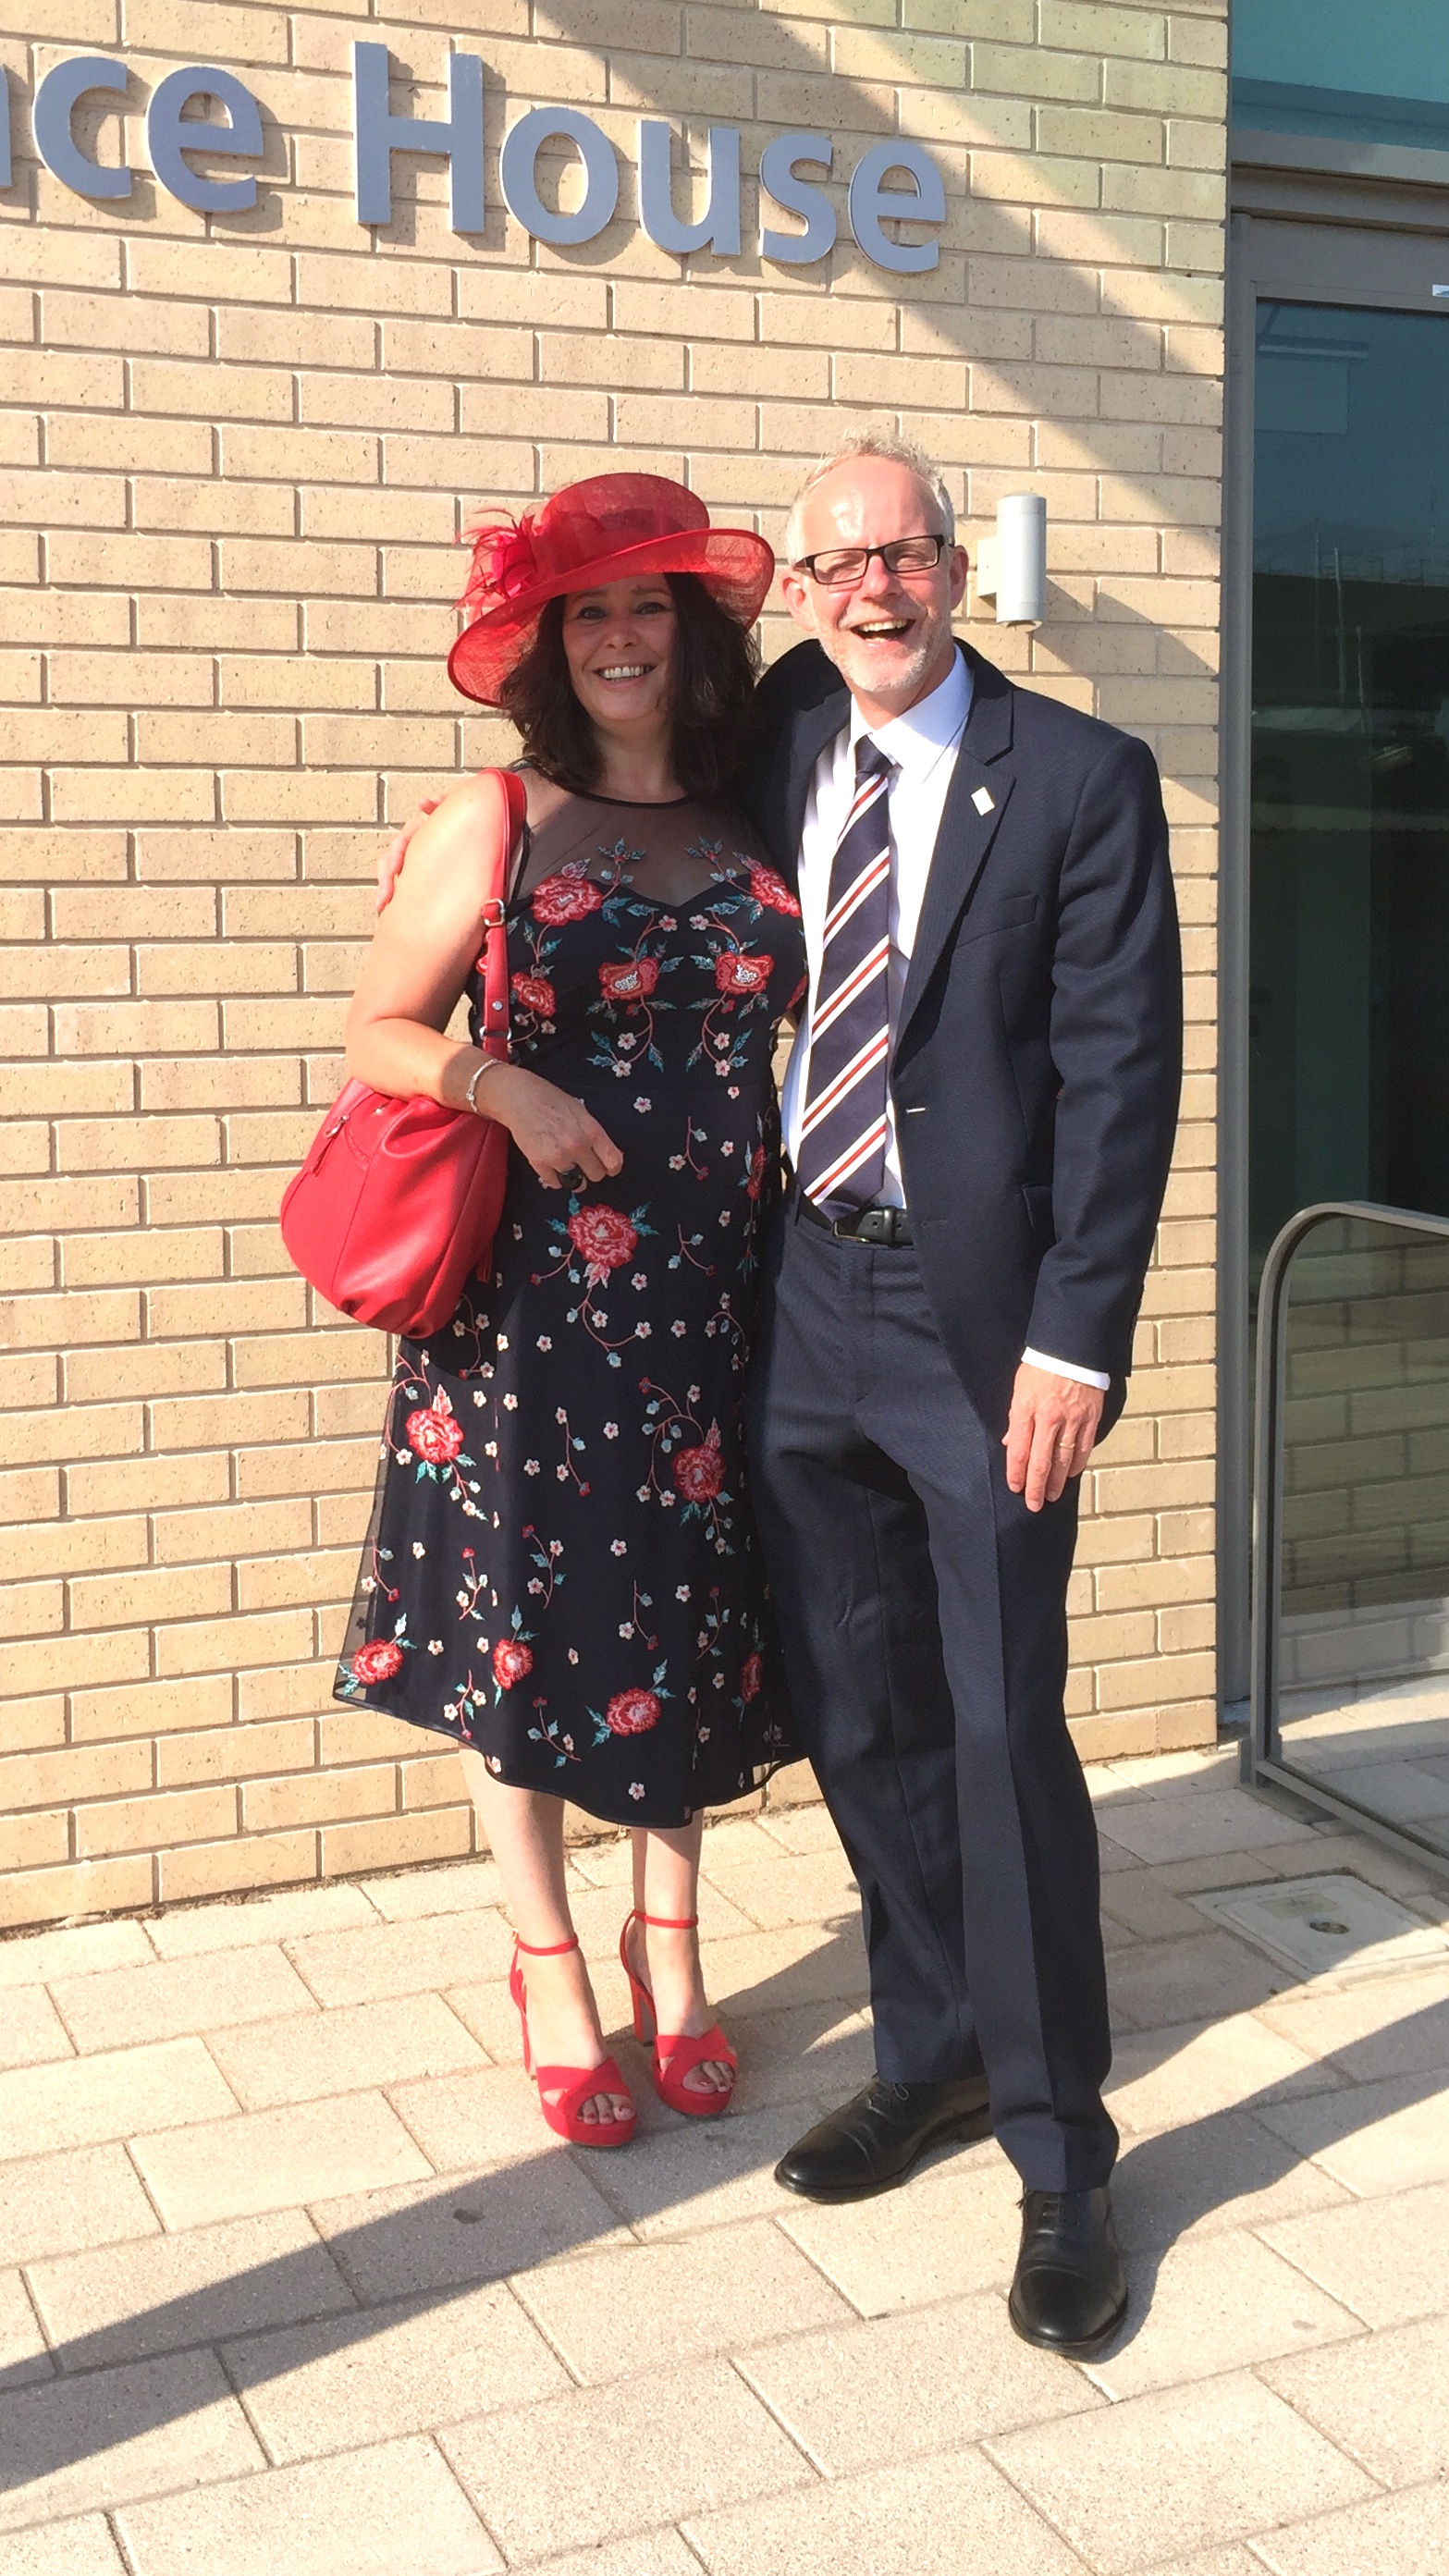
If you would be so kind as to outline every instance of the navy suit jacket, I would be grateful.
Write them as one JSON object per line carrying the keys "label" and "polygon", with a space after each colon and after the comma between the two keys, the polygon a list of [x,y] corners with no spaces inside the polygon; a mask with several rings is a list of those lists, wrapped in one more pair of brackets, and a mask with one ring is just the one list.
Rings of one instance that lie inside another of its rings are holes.
{"label": "navy suit jacket", "polygon": [[[1120,1411],[1136,1319],[1169,1169],[1182,1073],[1180,948],[1160,782],[1153,757],[1141,740],[1014,684],[975,652],[965,646],[974,692],[932,860],[889,1071],[904,1181],[924,1287],[947,1352],[986,1423],[1004,1425],[1016,1368],[1028,1345],[1113,1378],[1105,1420]],[[764,676],[757,701],[761,731],[745,777],[745,803],[785,874],[793,880],[814,762],[850,714],[841,676],[813,641],[794,648]]]}

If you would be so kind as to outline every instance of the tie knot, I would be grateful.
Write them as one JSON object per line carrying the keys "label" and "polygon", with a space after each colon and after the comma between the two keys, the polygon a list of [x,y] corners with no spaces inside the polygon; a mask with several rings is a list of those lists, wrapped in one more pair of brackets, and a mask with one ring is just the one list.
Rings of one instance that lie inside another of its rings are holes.
{"label": "tie knot", "polygon": [[858,785],[872,778],[887,776],[895,765],[868,733],[857,739],[856,750],[856,768]]}

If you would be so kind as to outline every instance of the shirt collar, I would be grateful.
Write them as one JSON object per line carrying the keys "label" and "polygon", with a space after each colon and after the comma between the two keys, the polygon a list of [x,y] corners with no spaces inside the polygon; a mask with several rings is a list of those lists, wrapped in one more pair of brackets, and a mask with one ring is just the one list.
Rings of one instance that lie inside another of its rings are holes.
{"label": "shirt collar", "polygon": [[860,738],[867,734],[903,774],[917,780],[924,779],[944,754],[957,742],[969,714],[972,692],[972,675],[965,654],[957,649],[948,675],[929,696],[886,724],[870,725],[852,699],[847,745],[852,755]]}

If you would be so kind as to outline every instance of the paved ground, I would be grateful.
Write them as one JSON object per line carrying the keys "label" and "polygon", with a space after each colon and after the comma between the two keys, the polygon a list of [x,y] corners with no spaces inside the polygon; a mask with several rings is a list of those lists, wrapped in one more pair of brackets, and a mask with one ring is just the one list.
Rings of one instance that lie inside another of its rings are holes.
{"label": "paved ground", "polygon": [[[848,1873],[819,1808],[710,1830],[704,1896],[712,1986],[743,2053],[738,2111],[704,2130],[667,2114],[641,2085],[641,2136],[622,2156],[567,2152],[543,2130],[521,2072],[503,1984],[509,1945],[488,1863],[0,1943],[0,2283],[0,2576],[468,2576],[525,2566],[555,2576],[1115,2576],[1446,2576],[1449,2546],[1449,1962],[1311,1988],[1201,1914],[1193,1893],[1333,1867],[1355,1871],[1442,1924],[1447,1894],[1370,1843],[1313,1829],[1240,1793],[1231,1757],[1182,1757],[1097,1771],[1118,2021],[1119,2213],[1131,2257],[1135,2309],[1117,2350],[1089,2369],[1030,2353],[1010,2335],[1003,2300],[1015,2249],[1014,2178],[992,2145],[943,2155],[904,2192],[838,2212],[785,2198],[770,2179],[781,2146],[870,2067],[861,1948]],[[579,1922],[616,2024],[625,1999],[608,1962],[623,1909],[623,1851],[604,1845],[578,1855]]]}

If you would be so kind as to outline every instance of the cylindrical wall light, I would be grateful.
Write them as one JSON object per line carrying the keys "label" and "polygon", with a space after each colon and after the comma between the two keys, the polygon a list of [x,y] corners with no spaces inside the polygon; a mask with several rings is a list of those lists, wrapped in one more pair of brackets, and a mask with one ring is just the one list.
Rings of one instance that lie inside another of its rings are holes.
{"label": "cylindrical wall light", "polygon": [[1044,619],[1046,571],[1046,500],[1035,492],[1004,495],[997,504],[997,537],[981,541],[978,551],[975,588],[982,599],[995,599],[997,623],[1034,626]]}

